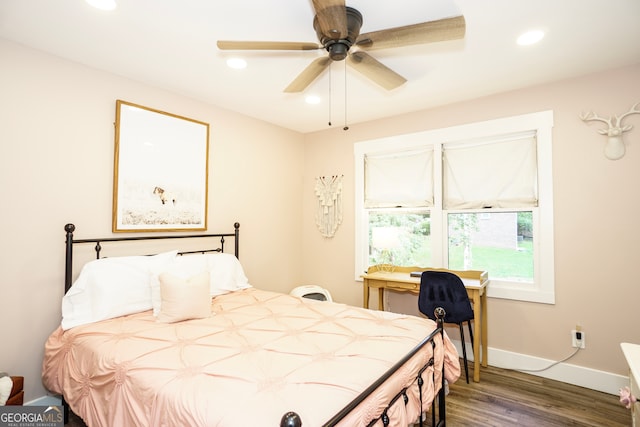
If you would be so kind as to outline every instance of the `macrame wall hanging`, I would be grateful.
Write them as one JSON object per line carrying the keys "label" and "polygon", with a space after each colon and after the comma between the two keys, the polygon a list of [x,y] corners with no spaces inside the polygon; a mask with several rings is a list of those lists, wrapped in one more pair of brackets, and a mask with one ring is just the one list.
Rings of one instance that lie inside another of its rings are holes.
{"label": "macrame wall hanging", "polygon": [[315,193],[318,199],[318,203],[315,218],[317,226],[322,236],[332,238],[343,219],[342,200],[342,181],[343,175],[334,175],[330,177],[321,176],[316,178],[315,189]]}

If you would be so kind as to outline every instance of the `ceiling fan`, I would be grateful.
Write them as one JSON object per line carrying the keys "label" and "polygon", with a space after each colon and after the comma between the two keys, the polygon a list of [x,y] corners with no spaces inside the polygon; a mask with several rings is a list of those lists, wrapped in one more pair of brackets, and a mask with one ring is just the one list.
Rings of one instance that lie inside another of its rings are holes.
{"label": "ceiling fan", "polygon": [[311,50],[324,49],[328,52],[328,56],[317,58],[298,75],[283,91],[288,93],[301,92],[326,70],[332,61],[346,60],[348,65],[387,90],[395,89],[405,83],[406,79],[374,58],[365,51],[459,39],[464,37],[466,27],[464,17],[459,16],[359,34],[363,20],[361,13],[351,7],[346,6],[344,0],[312,0],[315,16],[312,24],[321,43],[260,41],[217,41],[217,47],[222,50]]}

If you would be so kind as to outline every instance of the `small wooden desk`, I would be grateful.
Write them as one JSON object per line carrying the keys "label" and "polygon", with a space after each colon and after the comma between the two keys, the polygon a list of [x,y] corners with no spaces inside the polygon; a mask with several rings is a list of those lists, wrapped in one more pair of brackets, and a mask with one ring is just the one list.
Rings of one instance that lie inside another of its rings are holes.
{"label": "small wooden desk", "polygon": [[[469,298],[473,302],[475,333],[473,350],[474,358],[474,365],[473,380],[478,383],[480,379],[480,363],[484,367],[488,367],[488,346],[486,287],[488,283],[488,273],[484,271],[471,270],[463,271],[431,268],[409,267],[395,267],[393,272],[381,271],[378,266],[373,266],[368,269],[368,273],[363,275],[363,306],[368,309],[370,289],[378,288],[378,310],[384,310],[383,297],[385,289],[403,292],[419,293],[420,283],[420,277],[411,277],[410,273],[414,271],[424,271],[428,270],[449,271],[459,276],[465,284]],[[480,357],[480,345],[482,349],[482,357]]]}

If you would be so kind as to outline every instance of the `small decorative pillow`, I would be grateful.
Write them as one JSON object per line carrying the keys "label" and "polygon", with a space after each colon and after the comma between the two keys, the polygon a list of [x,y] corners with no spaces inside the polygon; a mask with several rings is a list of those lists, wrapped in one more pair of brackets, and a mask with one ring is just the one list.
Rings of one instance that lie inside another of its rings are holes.
{"label": "small decorative pillow", "polygon": [[161,301],[160,308],[157,318],[157,322],[172,323],[190,319],[205,318],[211,316],[211,297],[209,291],[209,285],[210,277],[209,273],[205,271],[188,279],[181,278],[166,272],[159,275]]}
{"label": "small decorative pillow", "polygon": [[[204,271],[210,272],[210,296],[216,296],[251,287],[247,278],[239,261],[233,254],[223,253],[216,253],[214,254],[198,254],[179,256],[175,257],[169,265],[167,265],[163,273],[170,273],[179,278],[189,278],[197,275]],[[151,296],[154,316],[157,316],[159,312],[161,299],[160,294],[160,285],[157,280],[151,284]]]}

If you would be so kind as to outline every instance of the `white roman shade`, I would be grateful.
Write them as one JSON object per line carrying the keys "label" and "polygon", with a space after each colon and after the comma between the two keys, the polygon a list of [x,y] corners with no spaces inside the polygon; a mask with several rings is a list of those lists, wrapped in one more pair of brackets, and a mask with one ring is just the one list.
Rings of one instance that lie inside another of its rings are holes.
{"label": "white roman shade", "polygon": [[365,176],[364,195],[364,208],[401,207],[422,207],[433,206],[433,149],[429,147],[423,149],[383,154],[366,155],[364,159],[364,172]]}
{"label": "white roman shade", "polygon": [[527,132],[479,141],[471,141],[467,143],[443,144],[443,203],[445,209],[506,208],[538,206],[536,138],[535,132]]}

